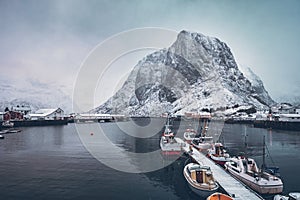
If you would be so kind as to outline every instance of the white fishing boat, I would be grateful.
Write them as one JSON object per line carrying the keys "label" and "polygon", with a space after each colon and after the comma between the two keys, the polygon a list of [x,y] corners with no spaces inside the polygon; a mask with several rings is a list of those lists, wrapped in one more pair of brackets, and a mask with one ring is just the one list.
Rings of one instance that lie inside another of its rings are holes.
{"label": "white fishing boat", "polygon": [[199,136],[201,137],[194,138],[191,143],[195,148],[201,151],[203,150],[207,150],[211,148],[213,143],[213,137],[207,136]]}
{"label": "white fishing boat", "polygon": [[204,119],[204,128],[201,128],[201,130],[200,134],[195,136],[195,137],[191,142],[192,145],[197,149],[201,151],[203,150],[205,151],[211,148],[213,143],[213,137],[209,136],[207,136],[207,132],[208,128],[207,123],[208,119]]}
{"label": "white fishing boat", "polygon": [[183,136],[185,141],[190,144],[191,144],[196,148],[199,150],[206,150],[210,148],[211,148],[213,141],[213,137],[207,136],[206,137],[206,132],[208,128],[207,126],[204,131],[201,132],[203,133],[197,134],[197,132],[193,129],[188,129],[185,131]]}
{"label": "white fishing boat", "polygon": [[216,143],[211,147],[213,148],[208,149],[207,157],[208,157],[214,161],[216,163],[222,166],[224,166],[226,162],[230,161],[230,156],[226,151],[222,143]]}
{"label": "white fishing boat", "polygon": [[225,194],[219,193],[215,193],[211,195],[206,199],[209,200],[235,200],[233,198]]}
{"label": "white fishing boat", "polygon": [[292,192],[291,194],[290,192],[288,196],[280,195],[279,194],[274,196],[273,200],[300,200],[300,193],[298,192]]}
{"label": "white fishing boat", "polygon": [[225,168],[228,172],[255,191],[261,194],[278,194],[282,192],[283,190],[283,184],[280,178],[279,178],[261,170],[258,168],[256,163],[253,159],[244,157],[245,156],[238,156],[240,157],[235,157],[230,159],[230,161],[225,163]]}
{"label": "white fishing boat", "polygon": [[218,191],[219,187],[218,183],[215,181],[212,173],[210,167],[192,163],[185,165],[183,172],[185,178],[191,190],[203,198],[206,198],[211,195],[217,191]]}
{"label": "white fishing boat", "polygon": [[167,119],[167,123],[166,123],[164,132],[163,133],[160,140],[160,147],[161,149],[163,154],[172,155],[177,155],[181,154],[182,147],[184,144],[182,140],[178,138],[175,137],[175,135],[170,128],[169,116]]}

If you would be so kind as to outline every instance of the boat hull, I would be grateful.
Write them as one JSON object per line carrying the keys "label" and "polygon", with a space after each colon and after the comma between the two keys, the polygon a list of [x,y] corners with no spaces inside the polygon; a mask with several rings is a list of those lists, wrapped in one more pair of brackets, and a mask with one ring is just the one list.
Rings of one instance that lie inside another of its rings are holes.
{"label": "boat hull", "polygon": [[187,165],[184,169],[183,173],[185,178],[188,183],[189,187],[194,193],[203,198],[206,198],[214,193],[218,191],[219,187],[219,186],[217,183],[215,187],[210,188],[206,187],[202,187],[198,185],[197,185],[193,182],[189,176],[186,171],[186,169]]}
{"label": "boat hull", "polygon": [[164,143],[162,138],[160,141],[160,146],[162,153],[162,154],[167,155],[180,155],[182,151],[181,152],[182,148],[182,145],[184,145],[178,142],[177,141],[175,137],[175,141],[177,142],[171,143]]}
{"label": "boat hull", "polygon": [[229,167],[227,167],[227,169],[229,172],[231,174],[246,185],[255,191],[261,194],[277,194],[282,193],[283,189],[283,184],[274,184],[266,185],[258,184],[258,180],[257,182],[254,177],[252,177],[246,178],[246,177],[241,175],[234,170]]}
{"label": "boat hull", "polygon": [[189,144],[193,143],[192,142],[192,139],[184,138],[184,141],[188,143]]}
{"label": "boat hull", "polygon": [[217,164],[222,165],[220,166],[224,167],[225,163],[229,161],[230,161],[230,159],[225,157],[221,157],[215,156],[212,154],[208,154],[207,157],[208,157],[212,160]]}
{"label": "boat hull", "polygon": [[197,149],[201,151],[202,150],[207,150],[211,148],[211,144],[207,143],[202,143],[196,144],[192,143],[193,146]]}
{"label": "boat hull", "polygon": [[233,200],[233,198],[227,195],[220,193],[215,193],[211,195],[206,199],[209,200]]}
{"label": "boat hull", "polygon": [[217,189],[212,191],[213,190],[204,190],[200,189],[202,190],[196,188],[189,184],[189,187],[194,193],[203,198],[206,198],[211,195],[217,191]]}

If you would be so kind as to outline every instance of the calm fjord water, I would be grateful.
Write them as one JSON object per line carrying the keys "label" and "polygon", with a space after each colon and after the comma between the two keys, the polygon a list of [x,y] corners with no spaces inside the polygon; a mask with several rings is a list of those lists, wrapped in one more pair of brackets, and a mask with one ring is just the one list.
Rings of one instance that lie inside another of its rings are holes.
{"label": "calm fjord water", "polygon": [[[91,156],[82,144],[73,123],[66,126],[33,127],[23,128],[21,133],[5,135],[5,139],[0,141],[0,182],[1,194],[0,199],[121,199],[200,199],[189,188],[182,174],[183,168],[187,158],[183,156],[171,164],[161,169],[152,172],[132,174],[118,171],[106,166]],[[300,191],[299,175],[300,163],[300,133],[253,128],[246,125],[230,125],[226,124],[223,129],[222,138],[230,154],[234,155],[242,151],[255,158],[260,165],[262,158],[262,138],[266,135],[266,143],[275,164],[279,166],[284,183],[284,192]],[[159,149],[160,132],[149,138],[135,138],[122,132],[115,123],[103,123],[101,126],[110,140],[117,145],[127,151],[138,152],[147,152]],[[272,164],[271,158],[267,157],[268,164]],[[160,119],[156,119],[158,125],[162,125]],[[122,126],[131,125],[127,122],[123,122]],[[79,126],[88,126],[88,124],[83,124]],[[247,148],[244,146],[247,141]],[[143,126],[142,122],[139,126]]]}

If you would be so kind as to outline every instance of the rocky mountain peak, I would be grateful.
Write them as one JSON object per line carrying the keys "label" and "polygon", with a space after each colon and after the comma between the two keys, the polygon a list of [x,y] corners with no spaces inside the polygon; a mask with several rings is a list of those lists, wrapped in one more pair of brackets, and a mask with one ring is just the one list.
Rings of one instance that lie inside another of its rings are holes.
{"label": "rocky mountain peak", "polygon": [[223,110],[229,107],[240,105],[258,108],[269,106],[273,101],[261,84],[255,88],[250,81],[246,78],[240,70],[229,47],[223,42],[216,38],[206,36],[202,34],[185,31],[181,31],[178,35],[176,41],[167,49],[163,49],[150,54],[144,58],[135,66],[127,80],[119,91],[105,103],[99,107],[93,110],[94,112],[109,113],[121,113],[130,115],[157,116],[166,111],[172,112],[183,113],[187,111],[196,111],[200,109],[207,108],[214,110]]}

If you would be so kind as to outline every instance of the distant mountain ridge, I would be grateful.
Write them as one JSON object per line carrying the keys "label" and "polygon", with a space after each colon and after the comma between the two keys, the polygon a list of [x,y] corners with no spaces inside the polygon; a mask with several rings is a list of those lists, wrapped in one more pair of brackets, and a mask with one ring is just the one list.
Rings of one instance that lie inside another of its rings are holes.
{"label": "distant mountain ridge", "polygon": [[181,31],[178,35],[176,41],[167,49],[162,49],[151,54],[139,61],[120,90],[106,102],[91,111],[101,113],[116,113],[140,116],[158,116],[164,112],[172,112],[180,114],[191,111],[198,111],[206,108],[215,111],[221,110],[223,111],[230,107],[252,107],[260,109],[265,108],[275,103],[265,89],[261,80],[251,70],[252,80],[248,79],[239,69],[229,47],[223,42],[216,38],[205,36],[202,34],[185,31]]}
{"label": "distant mountain ridge", "polygon": [[60,90],[58,86],[52,84],[42,83],[40,81],[32,79],[22,80],[17,80],[12,78],[6,77],[0,77],[0,88],[1,92],[0,105],[0,110],[2,113],[7,106],[10,110],[12,106],[18,106],[26,105],[30,106],[33,112],[39,109],[44,108],[55,108],[59,107],[65,111],[65,113],[70,113],[72,110],[71,105],[72,107],[72,102],[70,97]]}

